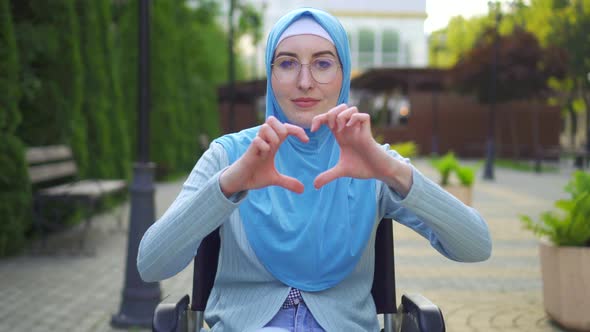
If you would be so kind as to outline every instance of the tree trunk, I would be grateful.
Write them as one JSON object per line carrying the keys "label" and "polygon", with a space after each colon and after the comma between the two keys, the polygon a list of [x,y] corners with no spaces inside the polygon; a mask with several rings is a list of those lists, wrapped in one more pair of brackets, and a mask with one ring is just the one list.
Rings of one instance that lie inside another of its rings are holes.
{"label": "tree trunk", "polygon": [[571,122],[571,126],[569,136],[570,144],[570,149],[574,149],[575,147],[575,139],[578,127],[577,119],[577,115],[574,109],[573,104],[573,98],[568,98],[568,100],[566,104],[566,108]]}
{"label": "tree trunk", "polygon": [[235,64],[234,41],[234,20],[235,0],[230,0],[230,5],[228,17],[229,21],[229,31],[228,36],[229,46],[228,44],[229,52],[229,97],[228,124],[228,128],[229,132],[235,131],[234,124],[235,114],[234,116],[235,96]]}
{"label": "tree trunk", "polygon": [[520,158],[520,148],[519,144],[517,128],[516,121],[516,116],[515,112],[511,112],[510,117],[510,131],[512,139],[513,153],[513,159],[515,160],[519,160]]}

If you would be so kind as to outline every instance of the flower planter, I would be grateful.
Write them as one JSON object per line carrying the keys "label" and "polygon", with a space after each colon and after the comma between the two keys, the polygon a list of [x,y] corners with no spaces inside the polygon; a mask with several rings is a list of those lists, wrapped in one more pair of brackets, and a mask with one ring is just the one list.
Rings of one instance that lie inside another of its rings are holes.
{"label": "flower planter", "polygon": [[590,331],[590,247],[576,247],[556,246],[547,241],[542,241],[539,246],[540,250],[541,274],[542,274],[544,307],[548,315],[559,324],[569,329],[573,329],[577,331]]}
{"label": "flower planter", "polygon": [[444,188],[444,189],[465,204],[469,206],[473,205],[472,204],[472,187],[459,185],[447,185],[442,187]]}

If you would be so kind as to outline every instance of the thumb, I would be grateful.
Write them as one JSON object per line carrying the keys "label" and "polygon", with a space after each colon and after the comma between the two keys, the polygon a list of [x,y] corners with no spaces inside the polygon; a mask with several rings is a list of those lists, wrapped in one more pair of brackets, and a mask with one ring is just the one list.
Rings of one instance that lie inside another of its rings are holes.
{"label": "thumb", "polygon": [[336,166],[324,172],[323,172],[316,177],[314,181],[314,186],[317,190],[318,189],[330,182],[338,178],[343,176],[342,173],[341,169],[338,164]]}
{"label": "thumb", "polygon": [[287,176],[283,175],[280,175],[276,183],[279,186],[289,190],[300,194],[303,193],[304,189],[304,185],[298,180],[292,177]]}

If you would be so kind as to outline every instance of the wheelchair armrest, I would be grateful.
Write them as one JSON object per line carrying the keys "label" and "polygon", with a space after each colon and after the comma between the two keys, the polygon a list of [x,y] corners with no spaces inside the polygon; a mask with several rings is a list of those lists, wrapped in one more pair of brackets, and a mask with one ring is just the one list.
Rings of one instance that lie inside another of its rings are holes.
{"label": "wheelchair armrest", "polygon": [[398,312],[402,314],[401,331],[406,332],[444,332],[445,328],[444,319],[441,310],[433,303],[425,297],[419,294],[409,294],[402,296],[401,304]]}
{"label": "wheelchair armrest", "polygon": [[176,303],[162,303],[158,304],[154,312],[152,327],[152,332],[184,332],[188,330],[186,310],[187,312],[190,300],[187,294]]}

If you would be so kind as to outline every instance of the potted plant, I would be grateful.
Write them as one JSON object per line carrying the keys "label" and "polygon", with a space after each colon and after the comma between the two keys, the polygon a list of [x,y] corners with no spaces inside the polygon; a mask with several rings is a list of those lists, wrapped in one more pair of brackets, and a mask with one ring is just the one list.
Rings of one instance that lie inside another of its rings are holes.
{"label": "potted plant", "polygon": [[534,221],[528,216],[521,216],[521,220],[525,228],[530,230],[541,239],[539,249],[543,290],[544,308],[548,315],[559,324],[567,328],[582,331],[590,331],[590,276],[590,175],[581,171],[576,171],[564,189],[570,194],[570,198],[556,201],[555,206],[561,211],[550,211],[542,213],[538,221]]}
{"label": "potted plant", "polygon": [[475,170],[470,167],[460,165],[453,152],[449,152],[439,158],[430,160],[432,165],[439,173],[440,177],[440,185],[446,190],[467,205],[471,206],[472,202],[472,189],[475,178]]}
{"label": "potted plant", "polygon": [[395,150],[397,152],[402,156],[406,158],[413,158],[417,156],[419,152],[419,148],[417,144],[412,141],[403,141],[405,142],[393,143],[395,144],[390,144],[390,148],[391,150]]}

